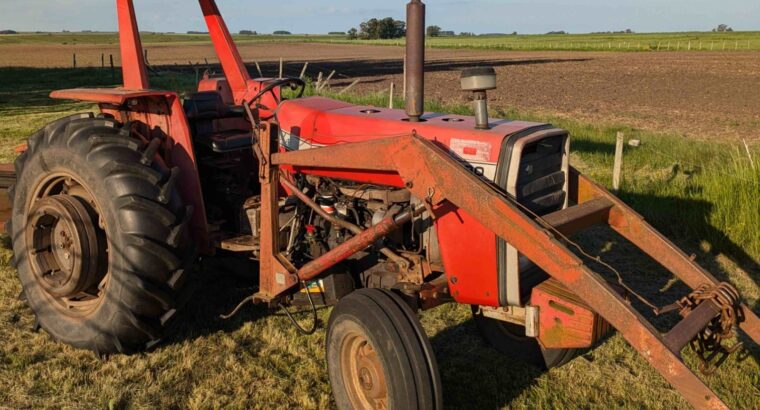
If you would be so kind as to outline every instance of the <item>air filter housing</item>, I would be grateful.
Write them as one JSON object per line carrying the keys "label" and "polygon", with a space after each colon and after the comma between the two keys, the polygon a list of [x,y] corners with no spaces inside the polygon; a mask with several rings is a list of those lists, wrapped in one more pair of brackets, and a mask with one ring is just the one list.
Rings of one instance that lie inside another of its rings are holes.
{"label": "air filter housing", "polygon": [[495,70],[491,67],[476,67],[463,70],[461,77],[461,88],[465,91],[470,91],[474,93],[474,109],[477,129],[489,129],[489,124],[487,102],[487,91],[497,89],[497,79]]}

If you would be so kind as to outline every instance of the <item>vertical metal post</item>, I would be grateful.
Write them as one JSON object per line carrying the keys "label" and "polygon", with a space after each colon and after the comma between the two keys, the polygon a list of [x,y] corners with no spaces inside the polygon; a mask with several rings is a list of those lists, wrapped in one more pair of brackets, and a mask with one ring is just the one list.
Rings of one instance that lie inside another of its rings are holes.
{"label": "vertical metal post", "polygon": [[421,117],[424,112],[424,72],[425,50],[425,6],[421,0],[411,0],[407,7],[406,61],[407,65],[406,81],[407,83],[406,106],[406,113],[410,122],[419,122]]}
{"label": "vertical metal post", "polygon": [[119,26],[120,43],[124,88],[138,90],[148,89],[149,85],[147,73],[139,31],[133,4],[133,0],[117,0],[117,11]]}
{"label": "vertical metal post", "polygon": [[221,63],[223,71],[231,87],[237,104],[242,103],[242,99],[248,88],[248,83],[251,78],[245,66],[237,48],[214,0],[199,0],[200,5],[217,55]]}

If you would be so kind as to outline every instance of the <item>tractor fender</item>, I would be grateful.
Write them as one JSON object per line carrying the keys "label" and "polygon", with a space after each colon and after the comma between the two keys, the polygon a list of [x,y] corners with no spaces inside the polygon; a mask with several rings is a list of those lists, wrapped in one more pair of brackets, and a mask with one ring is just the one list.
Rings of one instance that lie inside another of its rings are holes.
{"label": "tractor fender", "polygon": [[178,167],[180,171],[175,182],[185,204],[192,206],[194,210],[190,224],[193,239],[200,253],[211,253],[213,249],[209,240],[205,208],[190,128],[179,96],[176,92],[145,90],[131,90],[122,88],[104,89],[87,89],[82,88],[56,91],[51,93],[50,98],[83,101],[97,103],[102,113],[111,117],[124,124],[132,122],[144,125],[142,132],[147,132],[146,138],[160,138],[163,142],[164,161],[172,167]]}

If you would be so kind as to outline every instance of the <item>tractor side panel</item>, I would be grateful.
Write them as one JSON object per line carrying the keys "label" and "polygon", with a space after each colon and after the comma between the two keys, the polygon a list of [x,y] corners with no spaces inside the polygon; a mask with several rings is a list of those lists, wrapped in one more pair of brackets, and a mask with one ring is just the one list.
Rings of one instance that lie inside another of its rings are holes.
{"label": "tractor side panel", "polygon": [[466,212],[451,205],[447,206],[455,209],[437,219],[436,225],[441,255],[445,268],[451,294],[458,303],[486,306],[499,306],[498,295],[496,240],[494,234]]}

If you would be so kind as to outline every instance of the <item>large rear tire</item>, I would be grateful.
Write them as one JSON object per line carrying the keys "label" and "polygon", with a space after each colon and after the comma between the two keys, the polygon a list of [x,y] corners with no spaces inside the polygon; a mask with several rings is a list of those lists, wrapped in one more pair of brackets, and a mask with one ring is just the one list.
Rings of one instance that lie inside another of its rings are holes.
{"label": "large rear tire", "polygon": [[525,328],[522,326],[486,317],[479,313],[477,306],[473,306],[473,316],[478,330],[487,343],[502,354],[527,363],[544,370],[562,366],[574,358],[577,353],[576,349],[544,349],[535,338],[525,336]]}
{"label": "large rear tire", "polygon": [[415,314],[399,296],[387,290],[375,289],[364,289],[355,292],[340,301],[333,311],[328,325],[326,346],[328,369],[335,399],[339,409],[443,409],[441,382],[432,348]]}
{"label": "large rear tire", "polygon": [[15,262],[27,301],[42,328],[59,341],[100,354],[131,353],[143,350],[161,340],[164,330],[176,313],[188,273],[184,266],[192,261],[187,225],[191,210],[184,207],[175,187],[178,169],[167,169],[156,153],[157,144],[142,140],[113,120],[82,113],[51,123],[28,139],[28,150],[16,160],[17,183],[10,191],[13,204],[11,229]]}

